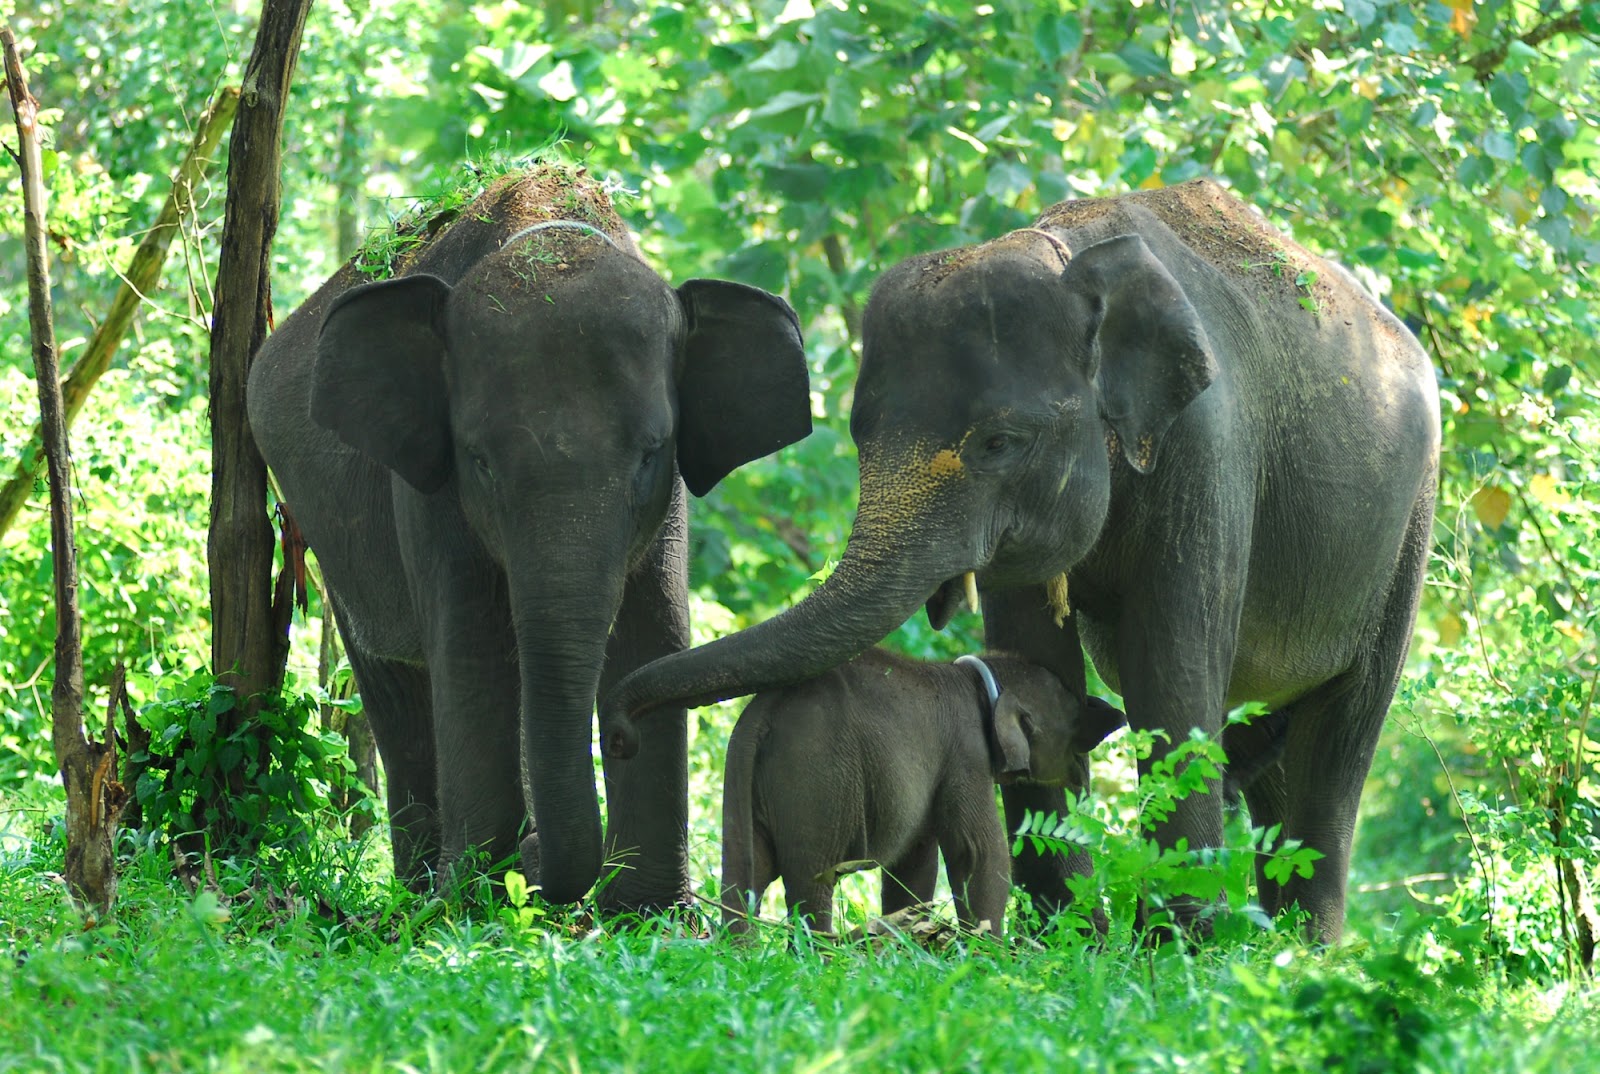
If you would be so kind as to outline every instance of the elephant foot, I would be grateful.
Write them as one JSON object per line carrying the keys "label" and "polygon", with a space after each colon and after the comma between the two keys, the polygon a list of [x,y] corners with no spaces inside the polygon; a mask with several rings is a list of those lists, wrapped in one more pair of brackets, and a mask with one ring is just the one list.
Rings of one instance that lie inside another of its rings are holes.
{"label": "elephant foot", "polygon": [[531,889],[539,885],[540,871],[540,863],[539,842],[537,833],[530,833],[521,840],[519,847],[519,858],[521,872]]}

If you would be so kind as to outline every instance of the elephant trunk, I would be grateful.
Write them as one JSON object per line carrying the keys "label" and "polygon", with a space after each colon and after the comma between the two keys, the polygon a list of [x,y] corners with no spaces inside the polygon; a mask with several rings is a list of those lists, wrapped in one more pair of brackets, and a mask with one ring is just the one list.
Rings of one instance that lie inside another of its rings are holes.
{"label": "elephant trunk", "polygon": [[874,479],[878,470],[863,457],[862,500],[846,549],[830,578],[797,605],[774,618],[695,649],[656,660],[626,677],[603,700],[600,723],[603,748],[614,758],[631,758],[638,750],[636,720],[664,706],[694,707],[804,681],[851,659],[878,642],[918,610],[945,580],[979,565],[966,562],[941,563],[939,556],[906,547],[906,535],[921,532],[942,499],[942,488],[904,481],[906,469],[926,472],[928,455],[920,452],[894,470],[894,478]]}
{"label": "elephant trunk", "polygon": [[[555,903],[575,903],[593,888],[602,866],[602,839],[593,761],[594,701],[604,663],[608,637],[621,597],[622,564],[607,570],[603,562],[576,578],[564,573],[559,582],[541,576],[518,585],[514,570],[511,595],[521,678],[520,738],[523,780],[538,837],[539,883],[544,898]],[[549,562],[548,554],[523,562]],[[582,543],[550,545],[578,549]]]}

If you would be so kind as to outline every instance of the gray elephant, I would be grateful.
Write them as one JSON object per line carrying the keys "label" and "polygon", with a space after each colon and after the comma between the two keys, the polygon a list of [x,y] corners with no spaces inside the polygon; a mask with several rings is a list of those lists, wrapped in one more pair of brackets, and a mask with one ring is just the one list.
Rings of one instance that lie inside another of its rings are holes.
{"label": "gray elephant", "polygon": [[686,721],[672,716],[653,723],[637,761],[605,764],[609,825],[603,845],[592,761],[596,692],[642,663],[687,646],[685,488],[702,495],[735,467],[805,436],[810,427],[808,380],[797,319],[786,302],[754,287],[694,279],[674,290],[642,261],[602,187],[579,169],[542,165],[497,181],[469,206],[426,223],[392,280],[365,284],[352,263],[342,268],[275,331],[258,354],[247,386],[251,429],[321,567],[387,773],[396,873],[415,887],[474,848],[495,859],[515,852],[532,808],[543,895],[556,903],[577,900],[592,887],[607,857],[627,866],[601,896],[605,905],[628,908],[673,903],[686,895]]}
{"label": "gray elephant", "polygon": [[1010,884],[1010,858],[994,795],[995,783],[1023,782],[1087,788],[1086,754],[1124,722],[1121,712],[1099,698],[1073,699],[1056,675],[1009,653],[960,658],[954,665],[918,662],[878,648],[817,677],[758,695],[744,710],[729,740],[723,794],[722,896],[725,922],[734,933],[746,931],[750,913],[773,880],[782,877],[789,911],[800,913],[813,930],[830,931],[836,868],[842,863],[870,858],[883,868],[882,908],[885,915],[931,900],[941,851],[960,922],[1001,934]]}
{"label": "gray elephant", "polygon": [[[1311,935],[1332,942],[1343,930],[1349,856],[1360,794],[1408,646],[1431,540],[1440,435],[1435,371],[1414,337],[1347,273],[1268,228],[1250,208],[1208,180],[1176,187],[1058,204],[1031,226],[974,247],[915,257],[886,272],[865,311],[863,356],[850,423],[860,460],[860,505],[846,551],[826,583],[783,615],[633,673],[606,698],[611,750],[625,755],[634,747],[624,717],[664,703],[696,705],[809,677],[871,646],[923,603],[940,626],[971,571],[981,588],[987,643],[1045,664],[1071,684],[1087,649],[1104,681],[1123,696],[1130,725],[1182,742],[1194,728],[1217,734],[1230,707],[1255,699],[1281,714],[1283,749],[1243,791],[1253,821],[1322,852],[1312,876],[1276,883],[1257,870],[1262,904],[1273,911],[1296,903],[1311,916]],[[1223,836],[1220,792],[1187,797],[1155,834],[1164,845],[1217,846]],[[1064,897],[1058,864],[1019,860],[1016,873],[1040,900]],[[1018,786],[1004,795],[1010,821],[1024,808],[1055,809],[1050,793]],[[1253,754],[1272,757],[1271,743],[1243,743]]]}

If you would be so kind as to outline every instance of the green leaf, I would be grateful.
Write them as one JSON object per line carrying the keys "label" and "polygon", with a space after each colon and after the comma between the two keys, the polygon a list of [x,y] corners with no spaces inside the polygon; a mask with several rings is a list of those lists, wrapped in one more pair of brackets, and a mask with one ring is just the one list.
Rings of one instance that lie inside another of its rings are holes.
{"label": "green leaf", "polygon": [[1491,99],[1506,118],[1514,130],[1523,125],[1522,120],[1526,112],[1526,104],[1530,90],[1528,79],[1522,73],[1501,71],[1490,81],[1489,92]]}
{"label": "green leaf", "polygon": [[820,94],[786,90],[775,95],[764,104],[752,110],[746,121],[773,116],[799,108],[807,107],[818,102],[822,99]]}
{"label": "green leaf", "polygon": [[778,72],[791,70],[799,64],[803,55],[802,49],[795,43],[788,41],[780,41],[764,54],[746,66],[746,71],[763,72]]}
{"label": "green leaf", "polygon": [[1027,168],[1013,161],[1001,161],[989,169],[984,192],[996,200],[1008,201],[1024,191],[1032,184],[1032,174]]}
{"label": "green leaf", "polygon": [[1033,40],[1039,54],[1047,63],[1053,63],[1075,52],[1082,43],[1084,36],[1081,20],[1075,15],[1046,13],[1036,25]]}

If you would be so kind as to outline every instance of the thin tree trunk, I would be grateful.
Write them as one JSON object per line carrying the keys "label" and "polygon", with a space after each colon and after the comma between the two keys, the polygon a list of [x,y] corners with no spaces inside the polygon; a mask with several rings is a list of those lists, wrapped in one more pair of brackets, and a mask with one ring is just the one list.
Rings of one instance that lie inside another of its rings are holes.
{"label": "thin tree trunk", "polygon": [[[62,388],[66,426],[70,427],[94,386],[108,368],[141,303],[157,287],[165,259],[183,218],[192,211],[193,189],[209,170],[220,138],[236,108],[240,91],[235,86],[222,89],[200,118],[191,147],[177,170],[171,190],[158,218],[133,255],[108,312],[68,374]],[[41,429],[37,428],[23,450],[13,475],[0,490],[0,537],[10,528],[32,489],[43,461]]]}
{"label": "thin tree trunk", "polygon": [[[11,29],[0,30],[7,84],[18,133],[24,200],[24,228],[31,334],[50,491],[52,557],[57,623],[52,710],[53,748],[62,772],[66,797],[67,843],[64,870],[70,894],[81,911],[97,918],[108,914],[116,892],[114,834],[127,795],[115,778],[114,732],[109,724],[105,744],[88,741],[83,730],[84,685],[71,495],[70,460],[50,297],[49,269],[45,236],[45,192],[36,123],[38,106],[30,94]],[[120,665],[110,704],[114,713],[121,684]]]}
{"label": "thin tree trunk", "polygon": [[339,141],[335,165],[335,202],[338,260],[341,264],[353,256],[360,244],[360,210],[361,179],[364,173],[364,141],[358,131],[365,112],[366,97],[356,77],[346,79],[346,99],[341,109]]}
{"label": "thin tree trunk", "polygon": [[266,511],[267,493],[266,469],[249,429],[244,394],[250,363],[271,326],[270,251],[279,216],[280,145],[289,89],[311,0],[265,0],[254,49],[247,67],[230,145],[228,192],[215,294],[210,355],[210,396],[213,461],[212,499],[208,554],[213,631],[212,663],[219,682],[234,689],[238,702],[217,732],[223,736],[237,729],[259,706],[261,695],[276,691],[272,571],[273,535]]}

